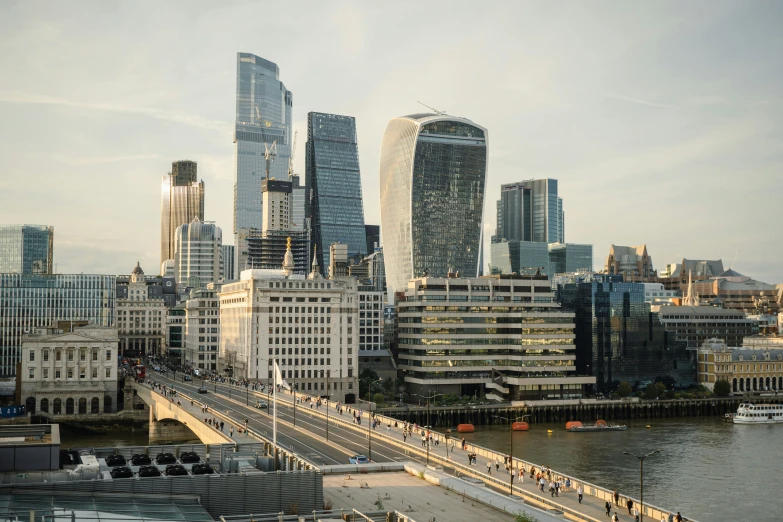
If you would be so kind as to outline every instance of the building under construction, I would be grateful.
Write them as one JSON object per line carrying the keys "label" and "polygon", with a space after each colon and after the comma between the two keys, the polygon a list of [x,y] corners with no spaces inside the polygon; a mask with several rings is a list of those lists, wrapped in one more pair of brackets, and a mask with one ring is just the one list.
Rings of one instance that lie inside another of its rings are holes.
{"label": "building under construction", "polygon": [[309,250],[310,236],[308,231],[280,231],[270,230],[265,232],[255,229],[246,230],[247,265],[239,270],[254,269],[281,269],[286,251],[288,238],[291,237],[291,250],[295,263],[295,274],[307,275],[310,270],[310,254]]}

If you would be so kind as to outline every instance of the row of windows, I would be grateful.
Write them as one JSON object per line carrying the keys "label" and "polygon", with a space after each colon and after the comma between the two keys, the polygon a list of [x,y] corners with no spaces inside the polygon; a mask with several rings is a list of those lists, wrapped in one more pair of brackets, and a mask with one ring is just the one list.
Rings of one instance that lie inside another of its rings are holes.
{"label": "row of windows", "polygon": [[[51,348],[42,348],[42,358],[44,362],[48,362],[49,360]],[[81,348],[79,351],[79,355],[80,361],[86,361],[87,353],[90,350],[86,348]],[[66,349],[67,353],[67,357],[69,362],[74,360],[74,352],[76,349],[72,348],[70,349]],[[91,352],[92,353],[91,357],[92,361],[98,361],[98,349],[92,349]],[[62,349],[55,349],[55,360],[60,361],[62,357]],[[34,362],[36,358],[36,350],[29,350],[29,361]],[[105,361],[111,361],[111,350],[107,349],[105,352]]]}
{"label": "row of windows", "polygon": [[[42,380],[48,380],[50,375],[49,368],[42,368]],[[54,368],[54,379],[57,380],[61,379],[62,370],[59,368]],[[28,370],[28,375],[29,379],[35,379],[36,368],[30,367]],[[74,373],[74,369],[69,367],[66,371],[67,380],[73,379]],[[79,370],[79,379],[86,379],[86,369],[82,366]],[[98,379],[98,368],[93,368],[91,372],[91,379]],[[105,368],[105,378],[111,378],[112,368]]]}

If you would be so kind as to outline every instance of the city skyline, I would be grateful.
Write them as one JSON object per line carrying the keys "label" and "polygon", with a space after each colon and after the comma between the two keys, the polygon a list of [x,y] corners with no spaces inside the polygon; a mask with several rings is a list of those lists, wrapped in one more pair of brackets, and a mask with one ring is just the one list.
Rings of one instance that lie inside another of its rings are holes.
{"label": "city skyline", "polygon": [[[57,229],[55,264],[58,273],[125,273],[130,260],[152,268],[159,257],[159,175],[175,159],[196,160],[211,193],[205,213],[226,231],[232,221],[233,148],[230,137],[234,125],[237,52],[253,53],[277,64],[296,99],[291,128],[305,133],[307,112],[314,110],[356,117],[366,223],[380,223],[378,165],[381,137],[389,119],[421,110],[417,100],[482,123],[492,135],[486,201],[497,201],[501,184],[536,178],[557,178],[569,219],[567,241],[594,245],[596,269],[610,244],[647,245],[659,268],[684,258],[720,259],[738,271],[772,284],[783,281],[780,262],[783,246],[770,240],[760,209],[772,208],[783,185],[779,155],[782,77],[773,57],[783,52],[783,41],[775,31],[783,6],[773,3],[709,2],[576,6],[564,12],[555,6],[527,3],[490,5],[480,18],[462,15],[458,5],[446,13],[436,5],[403,4],[395,11],[346,3],[278,14],[263,8],[270,25],[261,37],[254,28],[203,38],[222,25],[260,13],[263,7],[242,3],[218,9],[198,2],[184,9],[166,5],[153,21],[139,7],[83,2],[101,24],[55,4],[34,16],[35,4],[3,5],[0,63],[8,73],[0,80],[0,106],[6,124],[0,127],[1,223],[48,223]],[[471,36],[471,45],[434,42],[425,49],[414,39],[399,38],[399,26],[417,35],[435,19]],[[484,265],[488,260],[488,242],[495,229],[494,205],[484,204]],[[297,174],[305,174],[302,143],[295,161]],[[115,234],[120,226],[133,234]],[[311,42],[320,42],[315,57]],[[464,74],[469,62],[475,74]],[[59,81],[47,81],[54,70]]]}

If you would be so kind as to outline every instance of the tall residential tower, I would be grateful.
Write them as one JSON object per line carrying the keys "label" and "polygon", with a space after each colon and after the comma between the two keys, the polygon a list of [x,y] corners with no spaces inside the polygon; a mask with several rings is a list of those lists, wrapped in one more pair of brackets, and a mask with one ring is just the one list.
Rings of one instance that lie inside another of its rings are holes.
{"label": "tall residential tower", "polygon": [[419,277],[445,277],[450,272],[459,272],[462,277],[476,277],[479,272],[484,197],[487,168],[487,130],[469,120],[442,114],[424,113],[395,118],[387,126],[382,143],[380,161],[381,228],[383,237],[387,287],[391,293],[406,290],[409,280]]}

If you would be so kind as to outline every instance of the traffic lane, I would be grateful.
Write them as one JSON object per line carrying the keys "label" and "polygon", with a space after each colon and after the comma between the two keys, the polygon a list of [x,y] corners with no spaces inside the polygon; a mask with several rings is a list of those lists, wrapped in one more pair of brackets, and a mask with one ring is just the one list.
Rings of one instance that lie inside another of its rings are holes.
{"label": "traffic lane", "polygon": [[[244,418],[248,419],[250,428],[272,439],[272,422],[268,415],[264,415],[254,408],[236,404],[226,397],[213,393],[201,394],[197,393],[198,386],[194,387],[178,383],[172,388],[189,394],[208,406],[211,411],[205,414],[208,418],[212,412],[218,412],[228,417],[238,426],[244,426]],[[277,442],[284,447],[293,448],[293,451],[307,457],[316,462],[323,464],[347,464],[348,455],[332,447],[323,445],[320,441],[312,437],[306,432],[302,432],[279,423],[277,431]],[[167,388],[172,386],[171,380],[167,379]],[[165,382],[162,378],[161,385]]]}
{"label": "traffic lane", "polygon": [[[338,444],[350,452],[360,454],[369,452],[366,431],[359,431],[337,424],[329,423],[330,442]],[[231,388],[231,399],[241,403],[243,399],[252,403],[259,399],[269,399],[269,395],[261,392],[249,392],[244,388],[218,383],[217,387],[218,393],[214,394],[215,384],[211,382],[211,386],[204,386],[210,391],[200,396],[215,395],[227,400],[228,392],[227,388]],[[324,437],[326,430],[326,421],[316,414],[310,414],[309,407],[298,406],[297,427],[304,429],[295,431],[296,435],[310,431]],[[378,462],[388,462],[416,460],[393,445],[388,444],[378,439],[373,439],[372,460]],[[278,399],[278,418],[293,423],[293,403]],[[161,376],[162,379],[177,387],[193,390],[202,386],[199,382],[195,385],[190,382],[174,382],[169,378]],[[269,419],[259,419],[267,421],[267,429],[271,429],[271,404],[269,404],[268,414]],[[243,405],[245,409],[258,412],[255,408]],[[322,448],[328,447],[318,440],[316,443]],[[278,425],[278,438],[283,425]],[[307,415],[308,421],[302,419],[302,415]],[[242,410],[239,415],[245,415],[246,410]],[[252,399],[255,394],[256,398]]]}

